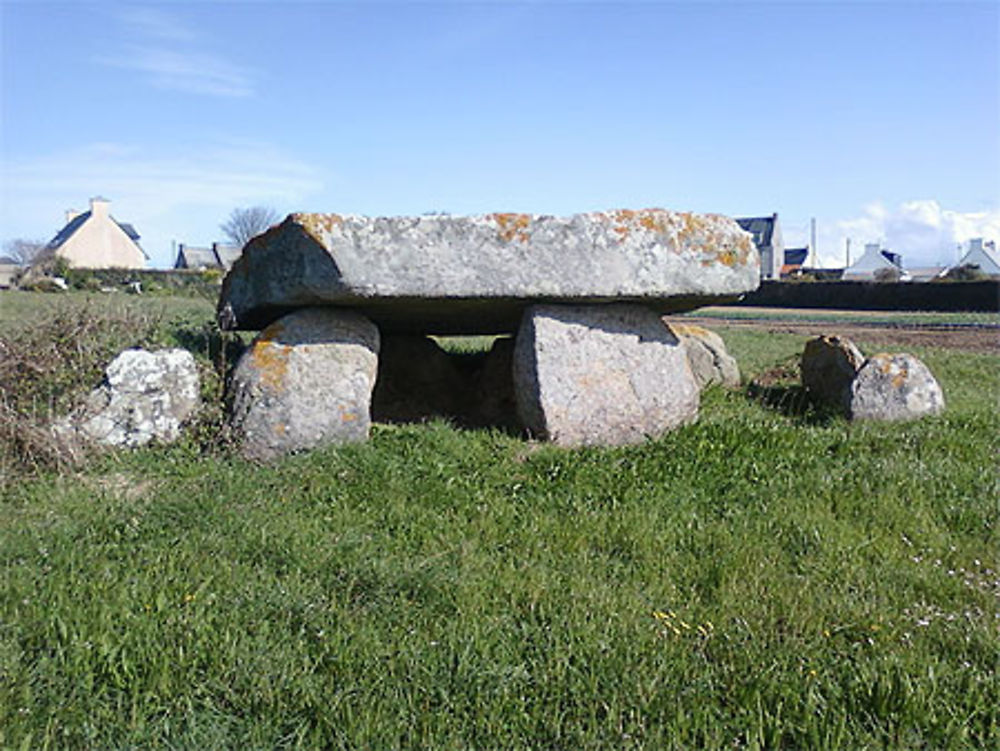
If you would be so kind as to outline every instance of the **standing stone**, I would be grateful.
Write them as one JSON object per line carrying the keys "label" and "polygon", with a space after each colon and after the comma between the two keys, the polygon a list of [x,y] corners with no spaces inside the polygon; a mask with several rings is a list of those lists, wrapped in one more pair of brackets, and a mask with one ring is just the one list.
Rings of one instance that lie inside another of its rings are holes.
{"label": "standing stone", "polygon": [[836,336],[819,336],[807,342],[800,361],[802,383],[806,390],[822,401],[841,407],[846,403],[852,382],[865,360],[859,349],[847,338]]}
{"label": "standing stone", "polygon": [[179,438],[181,425],[193,415],[199,404],[200,390],[197,366],[191,353],[182,349],[169,349],[152,352],[141,349],[130,349],[119,354],[107,367],[104,382],[88,396],[81,415],[60,425],[57,430],[65,430],[75,422],[78,433],[87,440],[110,446],[132,447],[144,445],[152,441],[171,442]]}
{"label": "standing stone", "polygon": [[909,354],[878,354],[869,359],[859,371],[851,386],[847,409],[849,417],[853,420],[868,419],[890,421],[908,420],[940,413],[944,408],[944,397],[940,386],[928,368],[917,358]]}
{"label": "standing stone", "polygon": [[366,440],[370,424],[370,399],[376,376],[380,334],[372,323],[358,313],[332,308],[296,311],[276,321],[259,334],[235,368],[232,380],[230,425],[245,457],[258,460],[269,460],[291,452],[329,444]]}
{"label": "standing stone", "polygon": [[700,388],[717,383],[729,388],[737,388],[740,384],[740,374],[737,362],[728,352],[722,339],[718,334],[700,326],[683,323],[672,322],[667,324],[674,335],[679,338],[684,348],[695,379]]}
{"label": "standing stone", "polygon": [[513,368],[518,411],[523,425],[537,436],[565,446],[584,445],[615,445],[639,442],[696,419],[700,393],[680,342],[653,311],[639,306],[622,305],[554,306],[541,305],[527,309],[516,339]]}

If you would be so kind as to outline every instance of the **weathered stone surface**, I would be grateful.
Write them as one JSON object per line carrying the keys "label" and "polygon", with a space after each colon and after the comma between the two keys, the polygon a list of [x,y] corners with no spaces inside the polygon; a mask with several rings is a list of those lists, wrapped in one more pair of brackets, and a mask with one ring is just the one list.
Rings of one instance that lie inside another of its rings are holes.
{"label": "weathered stone surface", "polygon": [[132,348],[121,353],[107,366],[104,382],[89,395],[81,412],[59,426],[59,431],[75,426],[77,434],[86,440],[109,446],[131,447],[144,445],[152,441],[169,442],[178,439],[182,424],[193,415],[199,404],[200,390],[197,366],[191,353],[181,349],[169,349],[153,352]]}
{"label": "weathered stone surface", "polygon": [[269,460],[294,451],[313,448],[327,444],[366,440],[370,424],[370,399],[376,376],[379,334],[375,326],[362,316],[352,311],[310,308],[291,314],[273,323],[260,333],[234,369],[231,387],[230,426],[244,456],[259,460]]}
{"label": "weathered stone surface", "polygon": [[514,380],[519,414],[523,424],[536,435],[561,445],[616,445],[638,442],[695,419],[700,393],[681,343],[654,312],[640,306],[622,305],[596,306],[545,306],[528,308],[518,334],[514,354]]}
{"label": "weathered stone surface", "polygon": [[524,309],[532,303],[636,302],[661,312],[691,309],[710,302],[734,298],[758,287],[760,258],[749,236],[730,217],[650,210],[597,212],[566,217],[520,214],[375,218],[329,214],[296,214],[250,242],[224,281],[219,303],[219,319],[224,328],[257,329],[298,307],[330,305],[355,308],[378,324],[383,333],[514,333]]}
{"label": "weathered stone surface", "polygon": [[667,324],[673,334],[679,338],[686,352],[695,380],[700,388],[716,383],[732,389],[740,386],[740,373],[737,362],[728,352],[722,339],[718,334],[700,326],[683,323],[671,322]]}
{"label": "weathered stone surface", "polygon": [[842,407],[846,404],[851,385],[864,362],[865,358],[857,347],[847,338],[836,336],[819,336],[807,342],[800,361],[801,378],[804,388],[820,400]]}
{"label": "weathered stone surface", "polygon": [[908,420],[939,413],[945,409],[944,397],[940,386],[926,365],[909,353],[879,354],[867,360],[859,371],[850,387],[847,409],[848,416],[854,420],[874,420],[895,421]]}

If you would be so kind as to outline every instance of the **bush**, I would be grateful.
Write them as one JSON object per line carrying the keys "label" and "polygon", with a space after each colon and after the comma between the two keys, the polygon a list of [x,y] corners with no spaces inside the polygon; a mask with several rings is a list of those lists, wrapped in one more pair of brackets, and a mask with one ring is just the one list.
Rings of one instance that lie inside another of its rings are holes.
{"label": "bush", "polygon": [[58,467],[76,462],[82,454],[81,447],[73,445],[68,438],[55,436],[50,426],[54,418],[69,411],[79,397],[100,381],[105,366],[115,354],[128,347],[149,345],[155,341],[160,330],[161,318],[148,312],[127,308],[112,311],[87,304],[82,306],[64,304],[26,326],[0,335],[0,466],[6,479],[11,471],[31,472],[44,467]]}

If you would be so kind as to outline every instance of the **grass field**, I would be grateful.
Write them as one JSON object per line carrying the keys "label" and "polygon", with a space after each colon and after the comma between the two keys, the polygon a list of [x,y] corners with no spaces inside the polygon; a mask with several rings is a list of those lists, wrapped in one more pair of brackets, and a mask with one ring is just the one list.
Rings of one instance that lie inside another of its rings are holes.
{"label": "grass field", "polygon": [[[1000,356],[930,348],[917,353],[940,379],[949,406],[944,415],[902,425],[854,424],[805,406],[792,383],[772,380],[767,392],[705,391],[699,422],[637,447],[564,451],[492,431],[459,431],[442,422],[413,426],[376,426],[368,444],[314,451],[268,467],[246,463],[199,435],[174,446],[96,457],[80,467],[8,477],[0,510],[0,748],[269,748],[506,749],[672,748],[989,749],[1000,747],[1000,541],[997,530]],[[746,379],[789,369],[805,338],[732,329],[722,332]],[[163,310],[156,336],[197,342],[210,311]]]}

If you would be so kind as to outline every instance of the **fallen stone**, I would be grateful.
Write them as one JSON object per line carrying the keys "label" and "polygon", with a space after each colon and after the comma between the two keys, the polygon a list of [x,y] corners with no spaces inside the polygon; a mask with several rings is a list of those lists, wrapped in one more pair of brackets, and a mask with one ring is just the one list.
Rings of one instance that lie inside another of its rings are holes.
{"label": "fallen stone", "polygon": [[617,445],[639,442],[696,419],[700,392],[679,339],[663,324],[658,314],[641,306],[621,305],[597,306],[544,306],[528,308],[516,339],[513,368],[518,411],[523,425],[536,436],[561,445]]}
{"label": "fallen stone", "polygon": [[740,373],[737,362],[728,352],[722,339],[718,334],[700,326],[683,323],[669,322],[668,326],[674,335],[679,338],[684,348],[695,379],[700,389],[711,384],[719,384],[729,388],[738,388],[740,384]]}
{"label": "fallen stone", "polygon": [[945,404],[942,389],[929,369],[917,358],[909,354],[878,354],[867,360],[858,372],[850,387],[847,408],[848,417],[853,420],[871,420],[894,421],[910,420],[943,412]]}
{"label": "fallen stone", "polygon": [[651,209],[587,213],[562,218],[527,214],[497,214],[463,217],[445,215],[383,218],[330,214],[295,214],[250,242],[225,279],[219,301],[219,322],[226,329],[259,329],[294,309],[309,306],[352,307],[375,322],[383,333],[514,333],[527,306],[539,303],[638,303],[662,313],[686,310],[735,298],[759,286],[759,256],[749,235],[728,217]]}
{"label": "fallen stone", "polygon": [[800,362],[800,368],[803,387],[817,399],[842,408],[846,404],[852,383],[865,360],[859,349],[847,338],[836,336],[821,336],[810,340],[806,343]]}
{"label": "fallen stone", "polygon": [[366,440],[370,424],[370,400],[376,376],[379,333],[372,323],[359,314],[346,310],[310,308],[291,314],[273,323],[261,332],[241,358],[234,371],[230,388],[230,427],[243,455],[254,460],[271,460],[292,452],[331,444]]}
{"label": "fallen stone", "polygon": [[199,405],[200,393],[199,377],[196,364],[190,352],[180,349],[169,349],[152,352],[140,349],[130,349],[119,354],[107,367],[103,383],[88,396],[81,412],[61,423],[57,430],[75,429],[78,435],[86,440],[107,446],[126,447],[142,446],[152,441],[167,443],[180,437],[181,427],[194,413]]}

